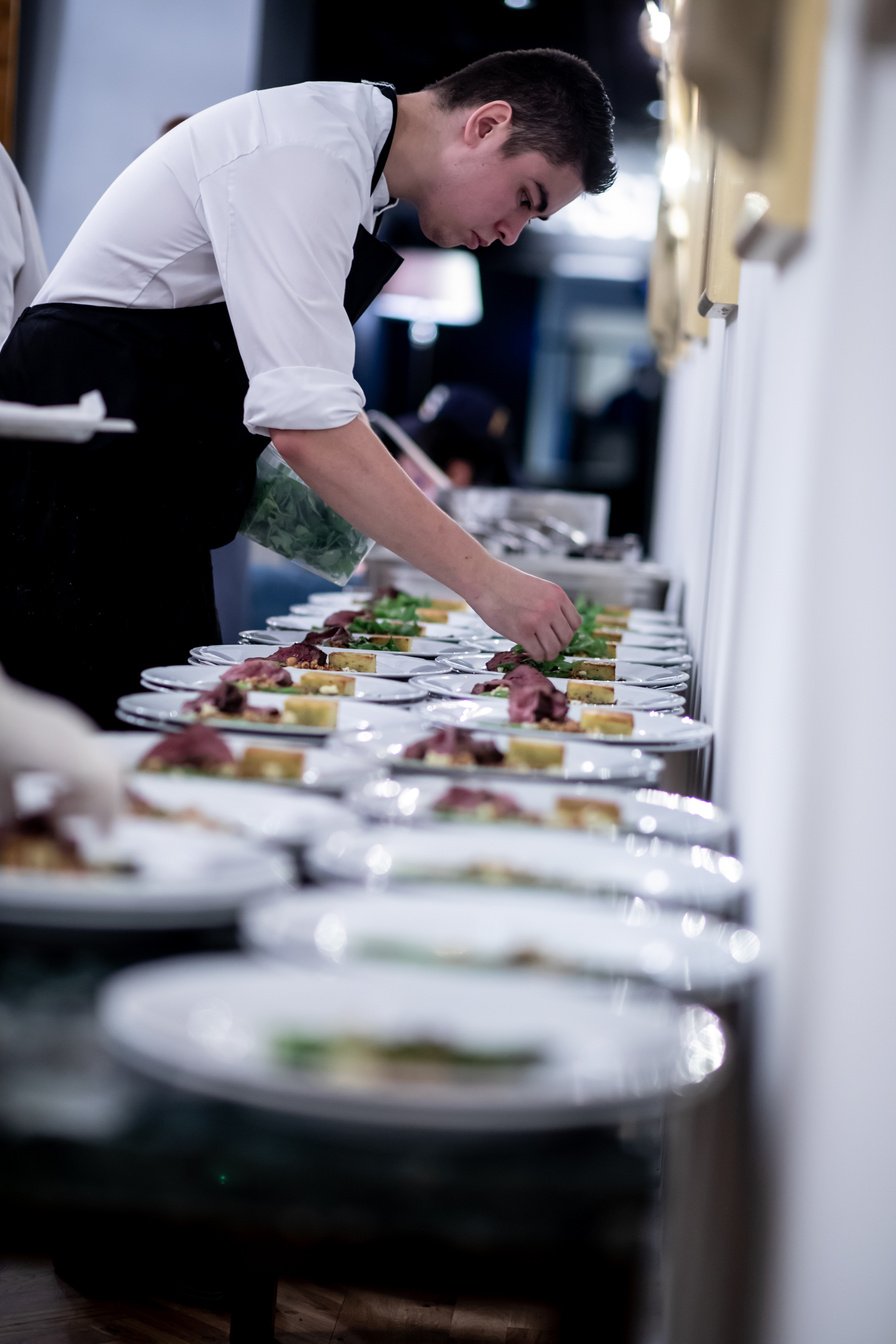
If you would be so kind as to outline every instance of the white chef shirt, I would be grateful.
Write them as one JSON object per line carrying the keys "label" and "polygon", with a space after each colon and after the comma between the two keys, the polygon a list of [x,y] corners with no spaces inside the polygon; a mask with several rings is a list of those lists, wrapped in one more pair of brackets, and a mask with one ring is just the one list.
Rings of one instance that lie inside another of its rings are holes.
{"label": "white chef shirt", "polygon": [[38,294],[36,303],[67,302],[115,307],[165,309],[226,302],[249,382],[243,422],[251,430],[336,428],[354,419],[364,405],[364,393],[352,376],[355,353],[353,330],[342,303],[358,225],[372,231],[375,215],[391,202],[382,176],[371,198],[371,177],[392,123],[392,103],[379,87],[369,83],[309,82],[239,95],[188,118],[150,146],[113,183],[90,213]]}
{"label": "white chef shirt", "polygon": [[0,344],[4,341],[21,312],[34,298],[47,275],[46,260],[32,203],[13,161],[5,149],[0,144],[0,264]]}

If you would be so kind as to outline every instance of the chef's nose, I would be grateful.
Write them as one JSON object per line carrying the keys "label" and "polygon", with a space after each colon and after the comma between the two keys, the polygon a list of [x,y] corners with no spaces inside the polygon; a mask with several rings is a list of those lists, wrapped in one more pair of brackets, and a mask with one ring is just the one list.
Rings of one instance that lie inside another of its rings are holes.
{"label": "chef's nose", "polygon": [[528,215],[520,217],[517,221],[507,218],[499,222],[496,228],[496,235],[505,246],[513,245],[518,239],[528,221]]}

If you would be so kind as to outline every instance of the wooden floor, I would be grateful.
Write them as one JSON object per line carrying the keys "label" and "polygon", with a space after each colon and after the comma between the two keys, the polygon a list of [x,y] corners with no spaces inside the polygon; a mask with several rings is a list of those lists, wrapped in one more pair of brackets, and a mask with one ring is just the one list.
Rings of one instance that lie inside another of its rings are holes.
{"label": "wooden floor", "polygon": [[[279,1288],[276,1333],[278,1344],[427,1344],[554,1344],[553,1321],[546,1308],[523,1304],[488,1304],[471,1300],[434,1301],[282,1281]],[[57,1278],[49,1261],[0,1259],[0,1343],[9,1344],[227,1344],[227,1316],[213,1310],[150,1299],[137,1302],[84,1298]]]}

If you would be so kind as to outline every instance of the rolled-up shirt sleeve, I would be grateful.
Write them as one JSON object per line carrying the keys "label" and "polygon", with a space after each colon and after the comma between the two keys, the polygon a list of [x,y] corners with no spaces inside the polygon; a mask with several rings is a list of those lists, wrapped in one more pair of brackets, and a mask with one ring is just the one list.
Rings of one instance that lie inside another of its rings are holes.
{"label": "rolled-up shirt sleeve", "polygon": [[364,393],[352,376],[355,350],[353,329],[342,304],[357,226],[369,205],[369,180],[364,184],[360,169],[327,148],[294,144],[257,147],[201,179],[199,209],[212,246],[231,320],[249,380],[243,421],[251,431],[266,435],[275,429],[315,429],[339,427],[354,419],[364,407]]}

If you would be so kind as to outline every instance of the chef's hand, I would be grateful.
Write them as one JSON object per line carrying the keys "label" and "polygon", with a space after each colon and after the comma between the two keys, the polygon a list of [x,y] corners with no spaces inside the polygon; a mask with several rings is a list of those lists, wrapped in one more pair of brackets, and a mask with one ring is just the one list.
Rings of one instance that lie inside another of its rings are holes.
{"label": "chef's hand", "polygon": [[100,736],[91,720],[67,702],[26,687],[12,680],[0,668],[0,822],[15,817],[13,786],[16,775],[24,771],[47,771],[61,779],[63,788],[51,805],[55,813],[75,813],[91,816],[107,828],[121,808],[123,797],[123,782],[118,764],[103,748]]}
{"label": "chef's hand", "polygon": [[470,604],[490,627],[521,646],[537,661],[552,660],[567,646],[582,619],[573,602],[560,586],[527,573],[496,559],[483,576],[484,581],[474,596],[466,595]]}

